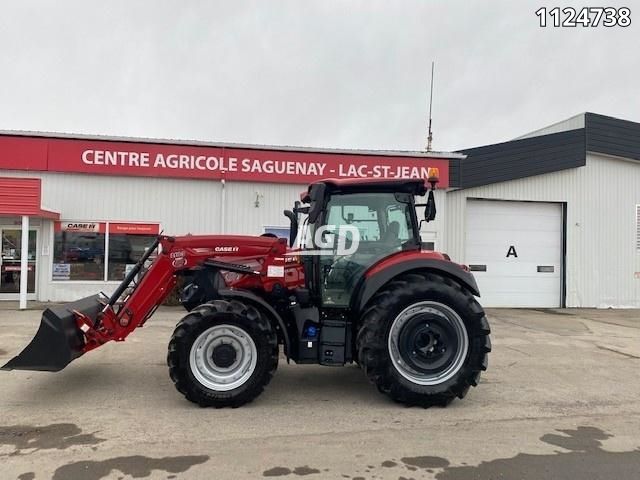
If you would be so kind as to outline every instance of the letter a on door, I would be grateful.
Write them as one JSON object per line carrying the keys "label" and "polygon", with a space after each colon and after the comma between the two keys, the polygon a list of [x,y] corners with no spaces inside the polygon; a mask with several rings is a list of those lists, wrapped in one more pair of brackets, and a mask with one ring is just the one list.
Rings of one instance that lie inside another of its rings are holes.
{"label": "letter a on door", "polygon": [[515,246],[511,245],[508,250],[508,251],[506,255],[507,258],[511,256],[518,257],[518,255],[516,251]]}

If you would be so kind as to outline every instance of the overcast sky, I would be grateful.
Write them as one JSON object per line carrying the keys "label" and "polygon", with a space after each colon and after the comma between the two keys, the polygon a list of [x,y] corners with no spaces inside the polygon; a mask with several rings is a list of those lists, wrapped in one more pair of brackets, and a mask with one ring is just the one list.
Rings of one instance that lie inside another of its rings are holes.
{"label": "overcast sky", "polygon": [[509,0],[317,1],[304,0],[270,1],[49,1],[2,0],[0,7],[0,130],[31,130],[279,145],[379,149],[423,149],[426,142],[430,61],[436,61],[434,101],[434,150],[450,150],[503,141],[587,110],[640,122],[640,4],[625,2],[632,8],[632,25],[627,28],[540,28],[534,12],[542,5],[583,6],[594,2]]}

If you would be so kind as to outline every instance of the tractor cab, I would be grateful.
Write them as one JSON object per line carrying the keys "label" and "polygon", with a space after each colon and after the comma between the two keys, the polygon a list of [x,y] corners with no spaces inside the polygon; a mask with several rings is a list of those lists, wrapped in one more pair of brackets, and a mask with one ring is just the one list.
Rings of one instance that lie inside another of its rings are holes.
{"label": "tractor cab", "polygon": [[[435,219],[435,204],[432,191],[437,181],[437,172],[433,171],[428,181],[417,179],[412,180],[344,179],[329,179],[314,183],[301,195],[301,199],[307,206],[296,205],[293,210],[285,213],[291,220],[291,231],[298,233],[290,239],[291,245],[301,249],[305,263],[305,271],[310,291],[319,298],[323,307],[345,308],[349,306],[365,272],[380,260],[402,251],[420,251],[422,246],[420,231],[421,222]],[[415,196],[421,196],[430,192],[428,203],[415,204]],[[415,206],[425,206],[425,215],[419,220]],[[299,214],[307,214],[300,227]],[[431,182],[431,191],[427,182]]]}

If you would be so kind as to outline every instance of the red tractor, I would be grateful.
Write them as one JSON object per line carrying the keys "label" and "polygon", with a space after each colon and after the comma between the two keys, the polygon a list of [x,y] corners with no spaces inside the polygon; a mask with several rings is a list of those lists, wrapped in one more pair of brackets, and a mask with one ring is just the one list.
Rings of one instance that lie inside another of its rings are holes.
{"label": "red tractor", "polygon": [[[188,312],[176,327],[168,347],[167,364],[176,389],[189,400],[202,406],[237,407],[253,400],[270,381],[278,365],[280,345],[288,361],[335,366],[356,362],[379,390],[399,402],[423,406],[446,405],[456,397],[463,398],[487,367],[487,353],[491,351],[489,323],[475,297],[479,295],[477,284],[467,268],[451,261],[448,256],[428,249],[422,244],[416,207],[424,207],[424,221],[435,219],[434,189],[437,178],[436,173],[427,180],[324,180],[311,184],[292,211],[284,211],[291,223],[290,242],[270,236],[159,236],[111,296],[99,294],[46,310],[37,334],[21,354],[9,361],[2,369],[58,371],[83,354],[112,340],[122,341],[134,330],[144,324],[175,286],[180,276],[184,279],[181,301]],[[427,203],[416,205],[415,198],[429,192]]]}

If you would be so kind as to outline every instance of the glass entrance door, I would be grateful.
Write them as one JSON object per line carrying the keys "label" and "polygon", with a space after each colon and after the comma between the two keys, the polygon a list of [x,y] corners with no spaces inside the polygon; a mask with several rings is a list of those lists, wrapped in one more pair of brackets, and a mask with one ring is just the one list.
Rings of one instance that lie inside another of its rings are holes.
{"label": "glass entrance door", "polygon": [[[6,228],[0,228],[0,299],[16,299],[20,291],[20,277],[21,249],[22,231],[18,228]],[[36,272],[37,230],[29,230],[28,247],[28,261],[27,294],[35,294]]]}

